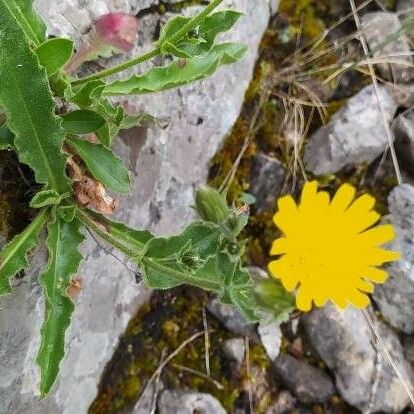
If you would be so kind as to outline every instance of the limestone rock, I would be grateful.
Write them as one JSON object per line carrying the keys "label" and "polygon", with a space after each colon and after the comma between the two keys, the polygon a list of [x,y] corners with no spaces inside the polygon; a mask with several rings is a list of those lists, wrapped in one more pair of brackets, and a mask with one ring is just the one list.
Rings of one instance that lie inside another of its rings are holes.
{"label": "limestone rock", "polygon": [[244,338],[232,338],[227,340],[223,344],[223,350],[227,357],[231,360],[235,362],[238,369],[242,365],[245,359],[245,355],[246,349],[245,342]]}
{"label": "limestone rock", "polygon": [[[230,38],[247,44],[250,50],[243,61],[231,67],[220,71],[210,79],[172,91],[132,99],[132,103],[138,108],[162,118],[170,117],[168,129],[136,129],[128,132],[117,143],[117,150],[127,162],[133,177],[133,193],[121,199],[116,219],[137,227],[150,229],[158,234],[170,234],[179,231],[193,218],[192,203],[194,188],[206,179],[209,161],[236,120],[243,102],[245,91],[251,79],[258,47],[270,15],[269,1],[265,0],[258,3],[247,0],[226,0],[222,7],[234,7],[245,14],[231,34]],[[131,273],[111,257],[107,255],[89,239],[82,247],[86,257],[79,274],[84,282],[84,288],[78,299],[71,326],[66,335],[67,347],[59,378],[50,395],[40,402],[38,398],[38,383],[39,375],[35,359],[39,344],[39,332],[43,317],[43,301],[37,279],[44,262],[44,255],[39,254],[34,257],[33,266],[24,279],[15,281],[13,294],[1,300],[0,325],[0,356],[2,362],[0,384],[0,412],[26,414],[35,412],[39,414],[57,413],[64,414],[85,414],[96,394],[100,376],[129,320],[141,304],[147,300],[150,292],[142,286],[137,286]],[[55,35],[72,35],[78,41],[94,17],[110,11],[136,12],[154,1],[98,0],[63,0],[56,2],[36,0],[36,6],[49,25],[49,33]],[[147,20],[141,22],[139,39],[134,54],[149,48],[155,32],[157,16],[146,16]]]}
{"label": "limestone rock", "polygon": [[169,391],[167,390],[162,392],[158,402],[158,410],[159,414],[192,414],[196,413],[203,414],[227,414],[220,402],[210,395],[208,394],[193,392],[183,392]]}
{"label": "limestone rock", "polygon": [[409,334],[414,332],[414,220],[413,210],[414,206],[414,187],[408,184],[403,184],[393,189],[388,200],[390,215],[390,219],[394,226],[396,233],[396,239],[390,243],[389,249],[400,252],[402,256],[400,260],[391,263],[386,267],[389,274],[389,278],[385,284],[377,287],[374,293],[374,299],[385,319],[396,328],[400,329]]}
{"label": "limestone rock", "polygon": [[282,343],[282,333],[279,322],[272,322],[268,323],[264,322],[260,322],[258,328],[258,333],[261,341],[264,347],[269,358],[273,361],[277,358],[280,352],[280,348]]}
{"label": "limestone rock", "polygon": [[218,320],[230,331],[236,334],[241,335],[249,335],[253,334],[254,330],[254,324],[247,320],[240,311],[231,305],[221,303],[218,299],[212,299],[207,306],[208,311]]}
{"label": "limestone rock", "polygon": [[278,357],[274,363],[277,375],[277,379],[302,402],[306,404],[315,403],[322,403],[326,401],[334,394],[335,390],[332,381],[326,373],[319,369],[289,355],[285,354]]}
{"label": "limestone rock", "polygon": [[[376,342],[362,312],[354,308],[349,308],[342,312],[333,305],[328,305],[324,308],[315,310],[304,316],[302,320],[305,330],[312,345],[335,376],[337,389],[346,402],[358,408],[364,412],[368,409],[372,412],[400,413],[409,403],[409,399],[402,384],[384,356],[372,344]],[[413,377],[412,368],[405,359],[402,347],[397,336],[390,329],[380,322],[375,322],[382,339],[392,354],[399,369],[412,383]]]}
{"label": "limestone rock", "polygon": [[[306,168],[316,175],[330,174],[336,172],[348,164],[355,164],[365,162],[371,162],[385,150],[388,142],[380,110],[377,103],[374,87],[370,84],[354,96],[334,115],[329,123],[318,130],[311,136],[305,148],[304,157]],[[379,94],[388,122],[392,120],[397,107],[393,97],[385,87],[379,87]]]}
{"label": "limestone rock", "polygon": [[402,30],[402,26],[397,14],[393,13],[379,11],[366,14],[362,16],[362,27],[370,49],[375,57],[381,59],[402,62],[402,64],[392,63],[381,63],[377,65],[383,77],[392,81],[398,82],[410,82],[414,77],[414,70],[409,66],[413,64],[413,59],[410,53],[410,46],[407,38],[405,34],[400,35],[394,40],[390,41],[390,39]]}
{"label": "limestone rock", "polygon": [[260,153],[253,158],[251,171],[249,192],[256,198],[256,202],[254,205],[258,212],[262,212],[270,209],[274,209],[275,207],[276,198],[280,195],[285,180],[286,172],[282,165],[278,160],[263,153]]}

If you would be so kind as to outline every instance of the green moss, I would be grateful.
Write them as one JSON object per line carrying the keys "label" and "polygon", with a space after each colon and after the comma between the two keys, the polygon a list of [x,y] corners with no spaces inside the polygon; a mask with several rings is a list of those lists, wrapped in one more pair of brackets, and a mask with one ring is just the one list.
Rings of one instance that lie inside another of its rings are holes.
{"label": "green moss", "polygon": [[[165,358],[196,332],[203,330],[202,309],[209,298],[206,293],[195,289],[184,288],[166,292],[155,292],[149,305],[143,307],[129,325],[112,360],[104,372],[98,396],[89,410],[89,414],[116,413],[132,406],[138,399],[149,379],[160,364],[162,354]],[[168,388],[175,388],[197,390],[210,393],[220,400],[230,412],[242,391],[237,375],[224,357],[222,349],[223,341],[232,335],[215,320],[208,317],[210,332],[210,361],[211,377],[220,383],[225,389],[219,389],[210,381],[201,376],[190,373],[180,367],[185,367],[205,374],[205,353],[203,336],[188,345],[163,371],[162,379]],[[261,366],[266,366],[264,352],[259,346],[254,346],[251,353],[252,363],[257,363]]]}

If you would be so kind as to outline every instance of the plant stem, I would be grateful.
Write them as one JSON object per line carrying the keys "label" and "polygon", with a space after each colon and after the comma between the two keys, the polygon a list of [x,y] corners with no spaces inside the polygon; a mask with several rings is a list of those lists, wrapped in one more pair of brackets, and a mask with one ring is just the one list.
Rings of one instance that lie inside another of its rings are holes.
{"label": "plant stem", "polygon": [[119,250],[127,256],[129,257],[133,257],[137,255],[137,252],[132,250],[127,246],[119,239],[115,237],[110,233],[105,230],[103,225],[101,226],[92,218],[84,211],[77,209],[76,214],[77,218],[85,224],[85,225],[92,230],[108,243]]}
{"label": "plant stem", "polygon": [[[75,86],[83,84],[92,80],[101,79],[120,72],[149,60],[161,54],[162,53],[161,46],[159,45],[151,50],[130,60],[116,66],[98,72],[74,81],[71,83]],[[221,4],[223,0],[213,0],[209,5],[204,8],[202,12],[197,15],[193,18],[170,38],[169,42],[173,44],[178,41],[189,32],[198,26],[206,16],[207,16],[217,7]]]}

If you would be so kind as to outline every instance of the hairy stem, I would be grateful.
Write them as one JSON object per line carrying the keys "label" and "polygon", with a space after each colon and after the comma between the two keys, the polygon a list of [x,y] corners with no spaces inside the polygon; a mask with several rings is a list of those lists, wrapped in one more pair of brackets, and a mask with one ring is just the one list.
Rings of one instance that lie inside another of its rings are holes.
{"label": "hairy stem", "polygon": [[80,209],[77,209],[76,214],[77,218],[93,231],[100,237],[105,241],[129,257],[133,257],[139,254],[136,250],[136,246],[134,246],[134,250],[132,250],[130,245],[128,245],[125,241],[120,239],[109,232],[105,230],[105,225],[98,222],[91,217],[84,211]]}
{"label": "hairy stem", "polygon": [[[151,50],[130,60],[116,66],[98,72],[92,75],[73,81],[72,83],[74,86],[83,84],[92,80],[101,79],[120,72],[149,60],[161,54],[161,47],[157,46]],[[223,0],[213,0],[205,9],[191,20],[172,36],[169,40],[170,43],[174,43],[179,41],[184,36],[199,25],[203,19],[207,16],[217,7],[221,4]]]}

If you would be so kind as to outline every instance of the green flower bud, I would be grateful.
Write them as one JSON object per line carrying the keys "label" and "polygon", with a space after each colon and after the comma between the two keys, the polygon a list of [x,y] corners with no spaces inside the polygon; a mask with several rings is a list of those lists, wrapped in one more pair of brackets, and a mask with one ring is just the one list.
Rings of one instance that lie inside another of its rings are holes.
{"label": "green flower bud", "polygon": [[218,224],[224,222],[228,218],[230,211],[225,198],[220,192],[213,188],[208,186],[203,185],[198,188],[195,198],[196,206],[196,210],[201,219]]}

